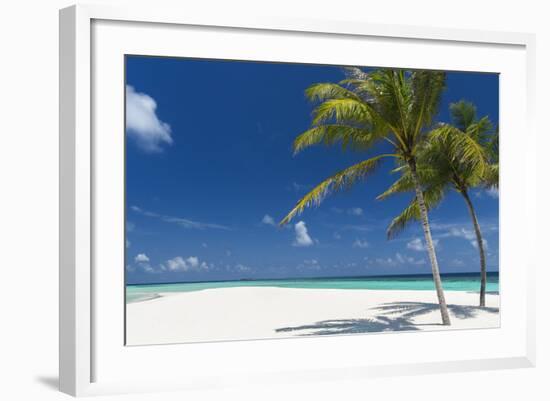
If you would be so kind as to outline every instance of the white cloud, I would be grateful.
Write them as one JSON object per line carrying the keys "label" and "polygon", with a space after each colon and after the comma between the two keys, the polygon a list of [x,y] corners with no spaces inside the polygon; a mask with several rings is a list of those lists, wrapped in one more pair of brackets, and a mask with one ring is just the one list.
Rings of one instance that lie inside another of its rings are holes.
{"label": "white cloud", "polygon": [[187,261],[192,268],[197,268],[195,267],[199,266],[199,259],[197,257],[193,256],[192,256],[188,258],[187,257]]}
{"label": "white cloud", "polygon": [[416,258],[405,255],[399,254],[401,253],[396,253],[395,257],[398,262],[402,264],[415,265],[422,265],[426,263],[425,259],[416,259]]}
{"label": "white cloud", "polygon": [[159,119],[156,113],[157,104],[155,100],[147,94],[136,92],[132,86],[126,85],[126,126],[127,134],[135,140],[137,145],[145,152],[154,153],[162,151],[162,145],[169,145],[173,143],[170,126]]}
{"label": "white cloud", "polygon": [[368,258],[365,258],[369,265],[374,265],[378,267],[395,267],[417,265],[422,265],[426,264],[426,260],[422,258],[418,259],[411,257],[407,255],[403,255],[400,253],[396,253],[393,257],[379,258],[372,259]]}
{"label": "white cloud", "polygon": [[308,184],[300,184],[296,182],[292,182],[291,186],[288,188],[293,190],[296,192],[301,192],[306,190],[310,188],[312,186]]}
{"label": "white cloud", "polygon": [[370,246],[368,242],[365,240],[356,239],[353,243],[352,245],[353,247],[362,248],[366,248]]}
{"label": "white cloud", "polygon": [[[476,239],[475,231],[471,228],[472,226],[471,221],[460,223],[449,223],[445,224],[437,223],[432,223],[431,226],[432,229],[437,232],[436,236],[440,238],[456,237],[464,239],[470,242]],[[480,220],[481,231],[485,233],[488,232],[494,232],[499,230],[499,226],[498,223],[488,221],[482,222]]]}
{"label": "white cloud", "polygon": [[485,191],[487,195],[488,195],[493,198],[499,198],[499,192],[498,188],[493,188],[495,187],[491,188],[490,188]]}
{"label": "white cloud", "polygon": [[[177,272],[200,271],[207,271],[214,267],[214,265],[210,265],[203,261],[201,262],[198,257],[192,256],[185,258],[178,256],[171,259],[167,260],[165,264],[160,264],[155,266],[150,264],[150,259],[145,253],[139,253],[134,259],[139,269],[146,273],[155,274],[166,272]],[[127,265],[127,271],[134,271],[137,269]]]}
{"label": "white cloud", "polygon": [[134,205],[129,208],[136,213],[140,214],[147,217],[155,218],[167,223],[172,223],[188,229],[211,229],[230,230],[230,228],[226,226],[218,224],[212,223],[206,223],[178,217],[163,215],[158,213],[145,210],[139,207]]}
{"label": "white cloud", "polygon": [[468,230],[464,228],[451,228],[448,233],[450,236],[463,238],[469,241],[473,240],[476,238],[475,233],[473,230]]}
{"label": "white cloud", "polygon": [[130,240],[126,239],[125,243],[126,241],[126,248],[128,248],[132,245],[131,244]]}
{"label": "white cloud", "polygon": [[494,187],[493,187],[473,192],[475,197],[478,198],[483,198],[486,196],[485,195],[494,199],[498,199],[499,197],[499,189]]}
{"label": "white cloud", "polygon": [[355,216],[362,216],[364,213],[362,208],[358,207],[353,207],[348,209],[344,209],[336,207],[332,207],[330,210],[334,213],[339,214],[341,214],[345,212],[350,215]]}
{"label": "white cloud", "polygon": [[424,244],[423,244],[421,239],[419,238],[414,238],[414,239],[408,242],[407,244],[407,248],[410,249],[417,251],[421,251],[425,250]]}
{"label": "white cloud", "polygon": [[270,215],[266,214],[262,219],[262,223],[267,225],[276,226],[275,220]]}
{"label": "white cloud", "polygon": [[450,265],[454,267],[463,267],[465,264],[463,260],[455,258],[451,260]]}
{"label": "white cloud", "polygon": [[294,228],[296,237],[295,238],[294,246],[303,247],[311,246],[314,243],[312,239],[308,234],[308,230],[304,221],[300,221],[295,224]]}
{"label": "white cloud", "polygon": [[375,264],[379,266],[382,266],[393,267],[398,265],[398,262],[391,257],[386,257],[388,258],[376,258],[374,261],[372,260],[369,261],[370,264]]}
{"label": "white cloud", "polygon": [[150,261],[149,257],[145,254],[143,253],[141,253],[137,255],[134,260],[138,263],[146,263]]}
{"label": "white cloud", "polygon": [[158,271],[153,267],[147,263],[143,263],[139,266],[147,273],[157,273],[160,271]]}
{"label": "white cloud", "polygon": [[[415,238],[413,239],[407,243],[407,248],[416,251],[425,251],[426,249],[424,242],[419,238]],[[439,241],[438,239],[432,239],[435,248],[436,247],[437,248]]]}
{"label": "white cloud", "polygon": [[[482,241],[484,249],[484,250],[488,250],[488,244],[487,240],[483,238]],[[477,240],[471,240],[470,243],[474,248],[478,249],[478,245]]]}
{"label": "white cloud", "polygon": [[[453,237],[462,238],[468,241],[473,247],[477,249],[478,247],[476,235],[474,230],[467,229],[463,228],[457,228],[453,227],[448,231],[447,236]],[[482,240],[485,249],[488,249],[488,244],[487,240],[483,238]]]}
{"label": "white cloud", "polygon": [[236,264],[234,267],[236,271],[241,272],[247,272],[251,271],[251,268],[245,265],[241,264]]}
{"label": "white cloud", "polygon": [[233,273],[249,273],[253,271],[253,269],[247,265],[241,263],[237,263],[235,264],[225,264],[224,268],[225,268],[226,271]]}
{"label": "white cloud", "polygon": [[230,228],[219,224],[211,223],[206,223],[195,221],[189,219],[169,216],[160,216],[161,220],[168,223],[173,223],[185,228],[192,229],[213,229],[230,230]]}
{"label": "white cloud", "polygon": [[301,263],[297,265],[297,269],[300,270],[319,270],[321,269],[321,265],[319,263],[317,259],[306,259]]}
{"label": "white cloud", "polygon": [[201,271],[199,270],[209,270],[209,265],[205,262],[200,262],[199,258],[195,256],[191,256],[185,259],[181,256],[177,256],[167,261],[166,264],[169,271],[176,272]]}
{"label": "white cloud", "polygon": [[396,258],[398,262],[403,263],[405,262],[405,257],[400,254],[401,253],[396,253]]}
{"label": "white cloud", "polygon": [[344,225],[339,227],[340,230],[351,230],[365,232],[374,230],[373,229],[373,225],[369,225],[363,224],[365,225],[359,224],[360,225],[347,224],[349,225]]}
{"label": "white cloud", "polygon": [[362,216],[363,214],[363,209],[359,207],[356,207],[348,209],[348,214],[355,216]]}
{"label": "white cloud", "polygon": [[167,261],[168,268],[172,271],[183,270],[187,270],[188,266],[186,262],[182,257],[179,256],[174,258]]}
{"label": "white cloud", "polygon": [[334,238],[334,239],[338,240],[342,238],[341,234],[337,233],[339,232],[334,232],[333,236]]}
{"label": "white cloud", "polygon": [[[137,255],[136,255],[134,259],[138,266],[138,268],[147,273],[157,273],[156,269],[150,265],[150,259],[145,253],[141,253]],[[130,271],[135,271],[135,269],[134,269]]]}

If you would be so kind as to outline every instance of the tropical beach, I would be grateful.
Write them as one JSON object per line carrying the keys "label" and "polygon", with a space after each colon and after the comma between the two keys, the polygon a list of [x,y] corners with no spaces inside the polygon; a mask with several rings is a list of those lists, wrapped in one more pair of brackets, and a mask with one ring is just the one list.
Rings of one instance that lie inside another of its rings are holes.
{"label": "tropical beach", "polygon": [[125,259],[126,345],[138,345],[301,337],[389,332],[498,328],[500,324],[499,251],[499,76],[491,73],[155,57],[126,56],[126,244]]}
{"label": "tropical beach", "polygon": [[432,291],[423,290],[317,289],[248,286],[244,287],[218,288],[186,292],[161,293],[155,298],[127,304],[127,345],[165,344],[174,343],[254,339],[265,339],[345,334],[361,334],[382,332],[440,330],[478,328],[498,328],[500,324],[499,311],[499,295],[489,291],[486,307],[479,307],[477,293],[470,291],[446,291],[452,326],[441,325],[436,297]]}

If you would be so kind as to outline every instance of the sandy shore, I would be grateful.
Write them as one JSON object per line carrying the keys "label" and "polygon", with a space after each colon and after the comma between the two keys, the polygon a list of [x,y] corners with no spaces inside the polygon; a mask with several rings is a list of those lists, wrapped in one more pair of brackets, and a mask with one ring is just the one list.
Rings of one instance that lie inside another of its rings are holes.
{"label": "sandy shore", "polygon": [[159,298],[127,305],[127,345],[175,343],[246,339],[275,338],[316,335],[350,334],[385,331],[458,329],[465,328],[490,328],[499,326],[499,295],[487,294],[487,308],[478,308],[478,294],[458,291],[446,291],[446,297],[452,320],[452,326],[441,326],[435,291],[307,289],[299,289],[268,287],[240,287],[213,289],[183,293],[160,294]]}

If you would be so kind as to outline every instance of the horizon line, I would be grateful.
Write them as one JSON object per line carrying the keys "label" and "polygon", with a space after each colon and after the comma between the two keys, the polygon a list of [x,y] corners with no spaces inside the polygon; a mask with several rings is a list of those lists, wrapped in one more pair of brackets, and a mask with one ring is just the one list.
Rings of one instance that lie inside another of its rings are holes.
{"label": "horizon line", "polygon": [[[327,276],[305,277],[294,277],[272,278],[242,278],[236,279],[214,280],[181,281],[163,282],[133,283],[125,283],[125,286],[146,285],[156,285],[179,284],[189,284],[212,283],[248,281],[265,281],[288,280],[311,280],[334,279],[347,279],[370,278],[401,277],[427,276],[432,277],[432,272],[426,273],[417,273],[374,275],[339,276]],[[468,271],[466,272],[449,272],[441,273],[441,276],[450,275],[481,274],[479,271]],[[499,273],[499,270],[487,270],[487,273]]]}

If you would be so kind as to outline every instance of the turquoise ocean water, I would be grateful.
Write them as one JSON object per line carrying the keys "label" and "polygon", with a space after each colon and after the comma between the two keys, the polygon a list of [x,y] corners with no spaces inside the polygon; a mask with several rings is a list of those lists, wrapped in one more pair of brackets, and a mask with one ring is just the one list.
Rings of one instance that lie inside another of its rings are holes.
{"label": "turquoise ocean water", "polygon": [[[406,275],[402,276],[357,277],[343,278],[312,278],[265,280],[250,280],[232,281],[154,284],[126,285],[126,303],[138,302],[158,297],[162,293],[173,293],[196,291],[217,288],[246,287],[272,287],[295,288],[324,289],[347,289],[351,290],[359,289],[396,290],[435,290],[431,275]],[[456,273],[454,274],[442,274],[443,285],[445,290],[454,291],[479,291],[479,273]],[[499,292],[499,277],[497,272],[490,272],[488,275],[487,292]]]}

